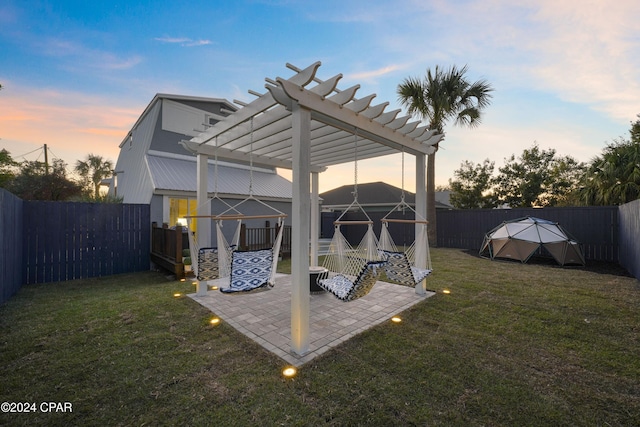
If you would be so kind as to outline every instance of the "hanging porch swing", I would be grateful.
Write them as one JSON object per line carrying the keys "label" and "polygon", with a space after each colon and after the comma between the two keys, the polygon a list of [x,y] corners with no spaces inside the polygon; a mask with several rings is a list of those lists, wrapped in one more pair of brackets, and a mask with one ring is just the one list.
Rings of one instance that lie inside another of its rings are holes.
{"label": "hanging porch swing", "polygon": [[[428,221],[418,214],[413,207],[406,202],[404,186],[404,150],[402,156],[402,190],[400,202],[389,211],[381,220],[382,225],[380,235],[379,246],[381,255],[386,262],[384,269],[387,278],[393,282],[405,286],[414,287],[422,282],[432,271],[427,230]],[[408,246],[403,245],[400,250],[392,238],[389,229],[390,224],[414,225],[414,239]],[[402,212],[402,218],[393,218],[392,214],[396,212]]]}
{"label": "hanging porch swing", "polygon": [[[187,216],[187,220],[200,218],[212,220],[216,225],[217,247],[209,248],[199,248],[198,253],[198,261],[195,267],[198,280],[203,281],[229,277],[229,286],[220,288],[221,293],[229,293],[248,292],[273,287],[275,283],[275,278],[284,228],[284,220],[287,215],[255,196],[253,190],[253,116],[251,119],[249,161],[249,187],[248,196],[236,204],[231,205],[218,197],[217,154],[215,158],[216,189],[214,199],[221,200],[228,208],[217,215],[199,215]],[[277,219],[277,232],[272,247],[266,249],[240,250],[238,246],[242,221],[256,219]],[[240,207],[252,201],[268,209],[266,214],[248,215],[243,214]],[[237,227],[231,242],[227,242],[222,231],[222,225],[224,221],[237,221]],[[193,233],[189,233],[191,243]],[[197,246],[194,239],[193,246]]]}
{"label": "hanging porch swing", "polygon": [[[334,223],[334,234],[322,266],[328,271],[318,277],[317,285],[344,301],[351,301],[364,296],[368,294],[379,278],[384,263],[378,250],[378,242],[373,229],[373,222],[358,201],[358,170],[357,166],[358,156],[358,137],[357,130],[354,134],[355,138],[354,185],[353,202],[345,209]],[[357,226],[367,225],[367,230],[359,244],[354,248],[348,241],[342,231],[342,227]],[[366,219],[362,220],[349,220],[343,219],[347,213],[354,210],[362,212]]]}

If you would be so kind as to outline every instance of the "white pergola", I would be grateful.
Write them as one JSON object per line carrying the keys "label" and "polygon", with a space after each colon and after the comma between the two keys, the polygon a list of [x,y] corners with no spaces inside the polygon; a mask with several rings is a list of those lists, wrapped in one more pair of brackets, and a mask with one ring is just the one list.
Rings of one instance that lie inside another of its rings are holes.
{"label": "white pergola", "polygon": [[[317,62],[304,69],[286,64],[295,74],[289,78],[266,79],[266,93],[248,92],[257,98],[249,103],[233,101],[242,107],[225,117],[216,117],[221,120],[196,137],[180,143],[188,150],[197,154],[198,206],[208,206],[207,163],[209,157],[236,160],[266,166],[292,169],[292,236],[291,347],[293,353],[301,356],[309,352],[309,315],[310,309],[309,266],[318,264],[319,206],[319,174],[329,166],[354,161],[371,158],[392,154],[401,151],[414,155],[416,160],[416,213],[426,218],[426,187],[425,182],[426,156],[434,152],[434,147],[443,137],[405,116],[398,117],[400,110],[385,112],[388,102],[372,105],[375,94],[355,98],[359,84],[343,90],[337,88],[341,73],[323,81],[315,76],[321,64]],[[210,223],[198,225],[198,241],[205,245],[210,238]],[[424,281],[416,286],[417,294],[427,294]],[[198,285],[198,295],[206,294],[206,286]],[[416,260],[426,259],[425,254],[416,253]],[[211,212],[199,212],[201,216]],[[416,248],[424,252],[428,248]]]}

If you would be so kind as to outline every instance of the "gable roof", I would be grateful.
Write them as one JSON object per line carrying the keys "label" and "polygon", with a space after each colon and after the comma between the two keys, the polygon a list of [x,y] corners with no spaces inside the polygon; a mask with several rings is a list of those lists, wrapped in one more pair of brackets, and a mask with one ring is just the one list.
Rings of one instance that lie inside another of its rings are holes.
{"label": "gable roof", "polygon": [[[400,202],[402,194],[402,189],[383,182],[368,183],[358,184],[357,188],[358,192],[358,202],[363,206],[393,206]],[[354,198],[354,186],[351,184],[339,187],[320,194],[323,207],[345,207],[352,203]],[[415,193],[411,192],[405,190],[405,202],[411,205],[415,205]],[[436,208],[450,209],[451,206],[436,200]]]}
{"label": "gable roof", "polygon": [[[401,199],[402,189],[383,182],[368,183],[358,184],[357,188],[358,194],[358,201],[363,205],[393,205],[398,203]],[[345,185],[320,194],[320,196],[323,200],[323,206],[331,206],[335,205],[340,206],[348,206],[354,199],[354,185]],[[410,192],[405,191],[405,201],[412,205],[415,201],[415,194]]]}
{"label": "gable roof", "polygon": [[[132,127],[132,130],[137,128],[141,122],[156,104],[158,102],[164,99],[173,100],[178,102],[182,102],[186,104],[196,103],[200,105],[213,104],[217,104],[232,112],[237,110],[237,107],[232,103],[225,99],[195,96],[180,95],[174,94],[157,93],[145,108]],[[131,134],[131,130],[126,135],[119,145],[121,149],[128,141]]]}

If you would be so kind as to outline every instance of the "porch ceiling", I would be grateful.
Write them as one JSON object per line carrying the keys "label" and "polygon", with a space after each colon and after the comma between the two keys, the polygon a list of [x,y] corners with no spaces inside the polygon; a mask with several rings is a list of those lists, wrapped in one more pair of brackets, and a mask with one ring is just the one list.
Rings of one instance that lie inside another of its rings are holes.
{"label": "porch ceiling", "polygon": [[290,78],[266,79],[266,93],[249,92],[257,98],[248,104],[235,101],[242,107],[197,136],[181,143],[189,151],[232,160],[251,161],[255,164],[292,169],[293,144],[291,111],[295,103],[311,111],[311,171],[321,172],[328,166],[353,161],[377,157],[395,153],[402,150],[411,154],[431,154],[443,136],[427,129],[416,121],[410,121],[410,116],[398,116],[400,110],[385,111],[388,102],[372,105],[375,94],[355,98],[360,84],[340,91],[337,87],[342,73],[323,81],[316,77],[321,62],[317,62],[302,70],[292,65],[286,66],[296,73]]}

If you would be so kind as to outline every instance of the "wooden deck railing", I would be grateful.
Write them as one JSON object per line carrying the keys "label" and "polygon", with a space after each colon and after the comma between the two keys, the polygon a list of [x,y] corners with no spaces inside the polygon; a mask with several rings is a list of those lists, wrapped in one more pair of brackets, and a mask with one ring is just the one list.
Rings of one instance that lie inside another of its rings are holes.
{"label": "wooden deck railing", "polygon": [[[241,226],[240,249],[243,250],[255,250],[268,248],[272,247],[278,232],[278,225],[271,227],[267,220],[265,227],[259,228],[248,228],[244,225]],[[291,226],[284,226],[282,240],[280,250],[280,256],[287,258],[291,255]]]}
{"label": "wooden deck railing", "polygon": [[[157,265],[175,274],[177,279],[185,278],[185,271],[182,254],[183,249],[188,247],[187,229],[179,226],[169,228],[167,224],[160,226],[153,222],[152,227],[152,241],[151,260]],[[239,250],[253,250],[269,248],[273,246],[278,230],[277,226],[271,226],[267,220],[264,227],[255,227],[249,228],[242,224],[239,245]],[[285,226],[280,249],[280,256],[287,258],[291,256],[291,226]]]}
{"label": "wooden deck railing", "polygon": [[175,274],[177,279],[181,279],[185,277],[184,265],[182,261],[183,240],[187,238],[186,232],[180,225],[170,229],[167,224],[163,224],[160,228],[155,221],[152,225],[152,237],[151,260],[159,266]]}

